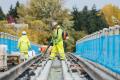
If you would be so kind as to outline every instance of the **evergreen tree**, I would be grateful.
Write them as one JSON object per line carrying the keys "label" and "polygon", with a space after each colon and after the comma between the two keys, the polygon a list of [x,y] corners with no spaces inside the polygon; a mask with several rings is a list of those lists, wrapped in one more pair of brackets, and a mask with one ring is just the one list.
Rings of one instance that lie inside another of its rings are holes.
{"label": "evergreen tree", "polygon": [[76,31],[77,31],[81,30],[81,26],[79,25],[81,25],[81,21],[80,20],[82,19],[79,19],[79,15],[80,16],[78,11],[76,7],[74,9],[73,7],[72,17],[73,15],[74,26],[73,26]]}
{"label": "evergreen tree", "polygon": [[90,33],[94,32],[99,29],[96,29],[100,27],[98,26],[97,25],[97,21],[98,17],[95,15],[97,14],[96,7],[97,6],[93,5],[92,9],[89,14],[88,21],[89,19],[89,27],[87,32]]}
{"label": "evergreen tree", "polygon": [[93,4],[92,10],[88,10],[87,6],[84,7],[82,11],[78,11],[77,8],[73,8],[73,12],[72,12],[74,24],[74,27],[73,28],[77,31],[84,31],[88,33],[89,34],[104,28],[107,27],[108,27],[108,26],[104,18],[100,16],[97,16],[97,13],[100,12],[96,10],[96,6],[94,5]]}
{"label": "evergreen tree", "polygon": [[13,9],[12,4],[8,13],[8,15],[12,16],[14,18],[18,18],[17,8],[18,8],[20,4],[19,4],[18,0],[16,4],[16,5]]}
{"label": "evergreen tree", "polygon": [[7,15],[9,15],[13,16],[14,10],[12,6],[11,4],[10,9]]}
{"label": "evergreen tree", "polygon": [[81,20],[82,18],[81,22],[82,20],[81,28],[82,30],[88,32],[87,29],[88,31],[89,26],[89,22],[88,18],[89,16],[89,12],[87,6],[85,6],[82,11],[81,13],[80,11],[81,15]]}
{"label": "evergreen tree", "polygon": [[0,6],[0,20],[4,20],[5,18],[5,14],[3,12],[2,8]]}
{"label": "evergreen tree", "polygon": [[96,10],[96,6],[94,4],[91,11],[90,10],[90,15],[88,19],[89,21],[89,25],[88,32],[89,34],[95,32],[95,31],[99,31],[99,30],[109,26],[107,24],[105,21],[105,19],[100,16],[97,16],[97,13],[100,12]]}
{"label": "evergreen tree", "polygon": [[14,13],[14,17],[19,18],[18,15],[18,11],[17,10],[20,5],[19,1],[17,1],[16,5],[14,11],[15,9]]}

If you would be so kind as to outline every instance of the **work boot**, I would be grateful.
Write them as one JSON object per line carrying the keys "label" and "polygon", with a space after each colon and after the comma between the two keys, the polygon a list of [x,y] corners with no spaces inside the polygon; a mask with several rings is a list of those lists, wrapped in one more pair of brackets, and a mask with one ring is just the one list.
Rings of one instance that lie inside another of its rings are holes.
{"label": "work boot", "polygon": [[56,56],[58,60],[61,60],[60,57],[61,56]]}
{"label": "work boot", "polygon": [[55,60],[55,58],[51,58],[50,56],[49,60]]}
{"label": "work boot", "polygon": [[60,58],[60,60],[65,60],[65,58]]}

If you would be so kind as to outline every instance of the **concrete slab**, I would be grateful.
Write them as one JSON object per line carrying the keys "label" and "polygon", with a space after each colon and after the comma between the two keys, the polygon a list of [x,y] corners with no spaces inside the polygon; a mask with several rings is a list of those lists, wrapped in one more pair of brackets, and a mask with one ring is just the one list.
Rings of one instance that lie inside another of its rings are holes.
{"label": "concrete slab", "polygon": [[63,80],[62,67],[61,62],[59,60],[55,60],[55,62],[54,60],[50,71],[48,80]]}

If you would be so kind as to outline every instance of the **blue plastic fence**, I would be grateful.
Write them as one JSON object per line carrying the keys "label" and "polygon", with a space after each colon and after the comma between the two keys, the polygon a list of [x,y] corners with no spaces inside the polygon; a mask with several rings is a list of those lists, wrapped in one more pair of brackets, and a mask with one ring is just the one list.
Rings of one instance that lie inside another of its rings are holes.
{"label": "blue plastic fence", "polygon": [[[0,44],[4,44],[7,45],[8,50],[6,51],[10,54],[13,52],[18,52],[17,47],[18,41],[18,37],[8,34],[9,33],[0,32]],[[36,53],[37,54],[41,53],[39,51],[40,46],[32,43],[31,44],[32,51],[33,49]]]}
{"label": "blue plastic fence", "polygon": [[80,55],[82,57],[90,60],[100,64],[110,69],[111,70],[120,74],[120,26],[117,26],[116,24],[116,26],[108,28],[104,28],[104,29],[94,33],[90,35],[85,36],[85,37],[80,40],[76,42],[76,55]]}

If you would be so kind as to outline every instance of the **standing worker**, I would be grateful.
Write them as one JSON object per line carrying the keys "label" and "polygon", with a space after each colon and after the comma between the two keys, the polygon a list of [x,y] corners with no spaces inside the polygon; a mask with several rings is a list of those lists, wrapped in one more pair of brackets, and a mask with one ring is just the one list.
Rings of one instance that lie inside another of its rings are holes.
{"label": "standing worker", "polygon": [[57,22],[53,22],[52,25],[52,31],[53,29],[52,34],[52,39],[53,45],[50,56],[51,61],[52,59],[53,61],[58,53],[60,55],[60,59],[63,60],[65,59],[65,55],[64,51],[63,42],[62,34],[63,30],[62,31],[60,24],[59,26]]}
{"label": "standing worker", "polygon": [[18,47],[20,50],[20,54],[21,52],[22,57],[24,57],[26,61],[28,58],[28,49],[31,48],[29,39],[28,38],[25,31],[24,32],[23,30],[22,35],[19,40],[18,43]]}

